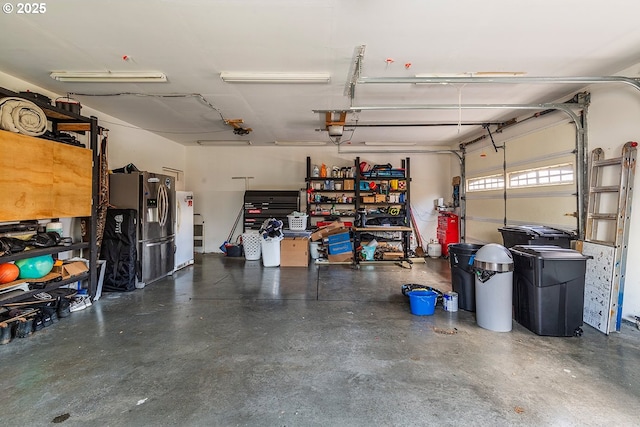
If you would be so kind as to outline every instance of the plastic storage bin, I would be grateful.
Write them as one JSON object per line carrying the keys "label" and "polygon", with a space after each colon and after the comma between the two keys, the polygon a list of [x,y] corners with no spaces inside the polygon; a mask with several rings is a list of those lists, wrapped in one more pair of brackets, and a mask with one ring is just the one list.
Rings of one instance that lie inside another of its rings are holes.
{"label": "plastic storage bin", "polygon": [[483,246],[476,254],[474,261],[474,265],[476,273],[475,280],[476,302],[476,323],[482,328],[498,332],[508,332],[512,330],[513,271],[514,267],[513,257],[509,250],[501,245],[492,243]]}
{"label": "plastic storage bin", "polygon": [[520,226],[506,226],[498,229],[501,233],[503,237],[504,246],[508,248],[518,245],[554,245],[563,248],[570,248],[570,242],[574,235],[566,231],[544,226],[526,225]]}
{"label": "plastic storage bin", "polygon": [[460,243],[448,245],[449,258],[451,269],[451,281],[453,291],[457,293],[459,297],[459,308],[468,311],[475,311],[475,285],[473,267],[474,258],[476,253],[482,246],[478,244]]}
{"label": "plastic storage bin", "polygon": [[518,245],[510,249],[513,256],[515,265],[513,287],[514,318],[520,324],[538,335],[553,336],[570,336],[582,334],[586,260],[590,258],[576,251],[556,246],[530,246]]}
{"label": "plastic storage bin", "polygon": [[242,233],[242,239],[244,250],[246,260],[259,260],[261,257],[261,242],[262,238],[260,234],[254,233]]}
{"label": "plastic storage bin", "polygon": [[288,225],[290,230],[306,230],[307,225],[308,215],[304,214],[305,215],[287,215],[288,221]]}
{"label": "plastic storage bin", "polygon": [[283,238],[273,238],[270,237],[266,238],[261,238],[261,244],[262,258],[264,267],[276,267],[280,266],[281,253],[280,246],[280,242]]}

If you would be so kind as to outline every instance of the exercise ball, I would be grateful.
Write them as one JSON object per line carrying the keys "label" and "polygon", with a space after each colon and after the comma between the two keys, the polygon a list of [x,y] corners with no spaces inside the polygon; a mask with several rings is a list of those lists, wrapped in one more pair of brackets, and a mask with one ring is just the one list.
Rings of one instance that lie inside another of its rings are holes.
{"label": "exercise ball", "polygon": [[14,264],[20,269],[19,278],[24,279],[34,279],[43,277],[51,271],[53,267],[54,261],[51,255],[44,255],[36,257],[18,260]]}

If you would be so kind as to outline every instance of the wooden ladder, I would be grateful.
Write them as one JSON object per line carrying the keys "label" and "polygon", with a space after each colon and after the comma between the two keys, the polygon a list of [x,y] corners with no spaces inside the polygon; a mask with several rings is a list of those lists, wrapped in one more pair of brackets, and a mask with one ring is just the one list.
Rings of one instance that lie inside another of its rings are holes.
{"label": "wooden ladder", "polygon": [[592,150],[589,167],[589,176],[590,184],[587,211],[585,241],[583,247],[583,253],[592,257],[587,263],[585,282],[584,322],[607,334],[614,331],[619,331],[622,318],[622,306],[631,210],[635,171],[637,142],[627,142],[623,147],[621,157],[605,159],[604,152],[600,147]]}

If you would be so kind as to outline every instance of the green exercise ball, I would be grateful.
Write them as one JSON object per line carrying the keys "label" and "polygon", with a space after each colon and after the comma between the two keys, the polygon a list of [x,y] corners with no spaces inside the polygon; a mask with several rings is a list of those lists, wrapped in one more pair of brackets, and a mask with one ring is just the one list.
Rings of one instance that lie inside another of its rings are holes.
{"label": "green exercise ball", "polygon": [[19,278],[22,279],[34,279],[43,277],[51,271],[53,267],[54,261],[52,255],[44,255],[15,261],[15,265],[20,269]]}

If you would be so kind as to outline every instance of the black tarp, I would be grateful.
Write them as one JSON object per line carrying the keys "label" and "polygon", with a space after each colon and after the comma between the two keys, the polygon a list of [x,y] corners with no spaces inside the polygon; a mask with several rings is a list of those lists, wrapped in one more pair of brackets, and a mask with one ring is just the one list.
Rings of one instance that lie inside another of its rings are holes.
{"label": "black tarp", "polygon": [[135,290],[137,257],[137,236],[136,225],[137,211],[133,209],[116,209],[108,208],[107,215],[101,250],[100,258],[106,261],[105,275],[103,285],[103,291],[112,292],[126,292]]}

